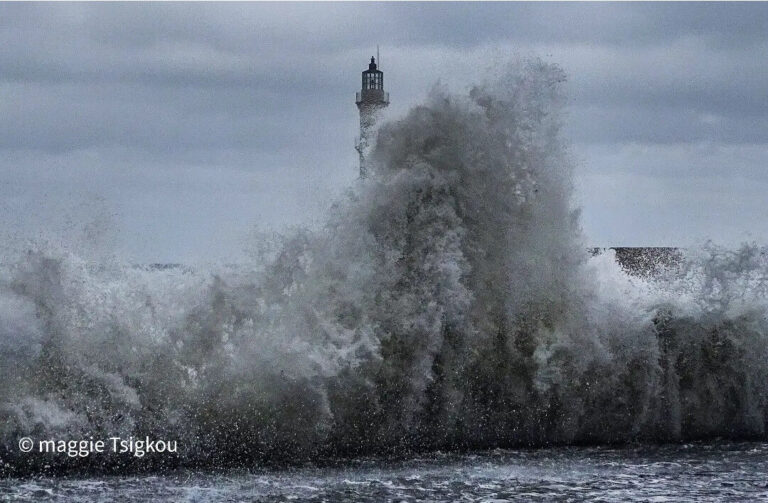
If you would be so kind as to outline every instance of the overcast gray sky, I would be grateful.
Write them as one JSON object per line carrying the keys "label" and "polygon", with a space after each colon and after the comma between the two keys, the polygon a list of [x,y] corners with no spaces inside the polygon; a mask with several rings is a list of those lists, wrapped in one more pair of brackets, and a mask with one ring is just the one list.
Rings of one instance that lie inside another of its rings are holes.
{"label": "overcast gray sky", "polygon": [[748,239],[768,244],[768,3],[546,3],[501,3],[124,4],[0,4],[0,231],[17,235],[49,235],[96,216],[110,230],[117,252],[133,262],[236,259],[251,229],[314,221],[331,198],[356,178],[357,111],[353,101],[360,74],[379,43],[394,116],[420,102],[437,79],[456,90],[467,86],[503,53],[533,54],[561,65],[569,75],[567,134],[578,162],[576,179],[585,232],[593,245],[689,245],[710,238],[727,246]]}

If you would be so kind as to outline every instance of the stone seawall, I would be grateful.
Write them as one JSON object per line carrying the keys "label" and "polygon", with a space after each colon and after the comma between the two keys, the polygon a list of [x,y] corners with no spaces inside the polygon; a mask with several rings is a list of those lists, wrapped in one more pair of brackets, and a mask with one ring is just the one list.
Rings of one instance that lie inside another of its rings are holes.
{"label": "stone seawall", "polygon": [[651,276],[657,274],[661,269],[673,267],[679,265],[682,259],[682,253],[680,248],[672,247],[613,247],[609,248],[593,248],[589,251],[593,256],[604,253],[608,250],[613,250],[616,256],[616,260],[627,273],[638,276]]}
{"label": "stone seawall", "polygon": [[[636,276],[645,276],[654,275],[664,268],[677,266],[682,261],[682,253],[680,248],[672,247],[616,247],[604,248],[597,247],[589,249],[589,253],[593,256],[604,253],[609,250],[613,250],[616,256],[616,260],[625,271]],[[179,269],[192,270],[187,266],[176,263],[154,263],[143,265],[134,265],[138,268],[161,271]]]}

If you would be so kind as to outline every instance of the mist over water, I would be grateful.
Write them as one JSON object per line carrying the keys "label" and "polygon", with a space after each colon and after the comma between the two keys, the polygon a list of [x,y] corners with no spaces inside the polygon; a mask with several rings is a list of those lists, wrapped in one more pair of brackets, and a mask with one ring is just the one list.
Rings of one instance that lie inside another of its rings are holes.
{"label": "mist over water", "polygon": [[[753,245],[732,251],[710,246],[687,252],[683,264],[652,279],[627,276],[608,253],[590,258],[572,199],[572,161],[560,132],[565,75],[557,66],[531,60],[512,64],[461,96],[436,87],[423,105],[381,128],[372,158],[372,177],[357,183],[333,206],[321,231],[299,230],[256,244],[262,253],[237,266],[156,269],[98,258],[84,250],[39,243],[2,252],[0,268],[0,472],[16,474],[42,468],[113,468],[252,465],[264,461],[290,462],[327,456],[529,445],[678,440],[717,437],[765,439],[768,416],[768,331],[765,251]],[[147,436],[178,441],[179,453],[132,460],[113,456],[32,456],[18,452],[18,438],[69,439]]]}

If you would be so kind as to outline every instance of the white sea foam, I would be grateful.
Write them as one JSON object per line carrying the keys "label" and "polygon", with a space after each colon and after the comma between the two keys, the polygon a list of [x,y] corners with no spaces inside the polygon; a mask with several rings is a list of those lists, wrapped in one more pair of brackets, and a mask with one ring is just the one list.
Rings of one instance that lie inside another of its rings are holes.
{"label": "white sea foam", "polygon": [[371,160],[372,177],[352,187],[333,207],[322,230],[286,232],[267,259],[232,267],[151,269],[134,267],[47,245],[33,243],[21,252],[4,252],[0,266],[0,456],[12,467],[58,462],[20,457],[15,448],[18,437],[149,436],[179,441],[179,463],[245,464],[260,460],[405,449],[732,436],[766,437],[768,358],[764,251],[752,245],[731,252],[710,245],[687,255],[682,266],[653,280],[629,277],[608,254],[589,258],[580,230],[578,210],[571,205],[571,163],[560,133],[563,73],[557,67],[534,60],[517,63],[460,97],[435,89],[425,103],[381,129]]}

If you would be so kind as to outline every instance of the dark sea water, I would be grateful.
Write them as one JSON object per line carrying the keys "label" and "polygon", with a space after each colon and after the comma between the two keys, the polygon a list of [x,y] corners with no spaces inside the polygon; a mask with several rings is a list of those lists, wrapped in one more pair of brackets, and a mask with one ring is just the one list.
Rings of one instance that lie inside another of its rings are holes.
{"label": "dark sea water", "polygon": [[499,501],[663,501],[682,502],[721,501],[768,501],[768,443],[716,443],[611,448],[607,447],[571,447],[529,450],[504,450],[467,454],[435,454],[404,460],[367,459],[336,464],[332,466],[213,474],[182,471],[164,476],[126,476],[83,478],[43,478],[0,481],[0,495],[7,501],[174,501],[204,502],[307,501],[317,502],[444,501],[490,502]]}

